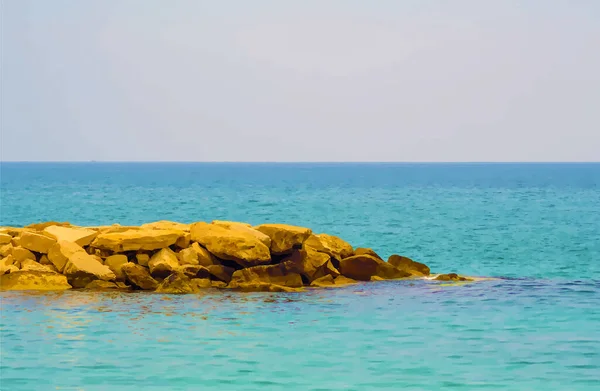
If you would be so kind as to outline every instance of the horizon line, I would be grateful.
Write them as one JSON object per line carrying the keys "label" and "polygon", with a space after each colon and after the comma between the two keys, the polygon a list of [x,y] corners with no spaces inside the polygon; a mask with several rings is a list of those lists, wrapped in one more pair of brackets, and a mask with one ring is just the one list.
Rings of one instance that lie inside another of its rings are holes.
{"label": "horizon line", "polygon": [[596,161],[532,161],[229,161],[225,160],[221,161],[207,161],[163,160],[132,160],[128,161],[124,160],[62,160],[46,160],[42,161],[30,160],[0,160],[0,164],[5,163],[51,163],[68,164],[72,163],[105,164],[121,164],[125,163],[144,164],[153,164],[157,163],[174,164],[270,164],[599,164],[600,160]]}

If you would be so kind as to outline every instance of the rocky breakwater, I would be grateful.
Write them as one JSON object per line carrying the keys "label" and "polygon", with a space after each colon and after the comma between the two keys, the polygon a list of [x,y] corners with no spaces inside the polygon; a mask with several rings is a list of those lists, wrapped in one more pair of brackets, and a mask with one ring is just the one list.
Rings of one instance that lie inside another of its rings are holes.
{"label": "rocky breakwater", "polygon": [[[392,255],[387,262],[369,248],[356,248],[339,237],[326,234],[315,234],[308,228],[279,224],[265,224],[257,226],[237,222],[219,221],[185,224],[167,221],[160,221],[139,226],[120,226],[79,227],[66,223],[50,222],[21,227],[0,227],[0,290],[59,290],[74,289],[152,291],[163,293],[195,293],[212,288],[246,291],[289,292],[299,291],[306,288],[336,287],[361,282],[424,277],[430,275],[429,267],[404,256]],[[436,277],[444,281],[463,281],[467,279],[452,273]]]}

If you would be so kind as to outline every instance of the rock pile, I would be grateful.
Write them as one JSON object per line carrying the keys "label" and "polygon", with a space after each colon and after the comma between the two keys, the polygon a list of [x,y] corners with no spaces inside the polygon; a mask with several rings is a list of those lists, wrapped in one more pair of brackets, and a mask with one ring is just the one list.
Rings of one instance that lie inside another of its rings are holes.
{"label": "rock pile", "polygon": [[[93,227],[77,227],[67,223],[51,222],[31,225],[23,228],[0,227],[0,290],[61,290],[75,288],[102,290],[145,290],[166,293],[195,293],[208,288],[220,288],[247,291],[288,292],[298,291],[306,287],[336,287],[364,281],[374,281],[429,276],[429,267],[401,255],[392,255],[387,263],[371,249],[356,248],[338,237],[326,234],[315,234],[308,228],[279,224],[265,224],[257,226],[237,222],[219,221],[185,224],[167,221],[160,221],[135,227],[117,225]],[[453,274],[443,280],[465,279]]]}

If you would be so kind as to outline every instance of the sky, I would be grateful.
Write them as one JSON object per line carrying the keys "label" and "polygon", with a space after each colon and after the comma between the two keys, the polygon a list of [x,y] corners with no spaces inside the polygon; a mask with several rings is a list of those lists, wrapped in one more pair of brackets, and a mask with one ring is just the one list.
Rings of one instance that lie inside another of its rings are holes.
{"label": "sky", "polygon": [[356,161],[397,162],[506,161],[600,161],[600,0],[455,0],[336,0],[270,1],[134,0],[1,0],[1,161]]}

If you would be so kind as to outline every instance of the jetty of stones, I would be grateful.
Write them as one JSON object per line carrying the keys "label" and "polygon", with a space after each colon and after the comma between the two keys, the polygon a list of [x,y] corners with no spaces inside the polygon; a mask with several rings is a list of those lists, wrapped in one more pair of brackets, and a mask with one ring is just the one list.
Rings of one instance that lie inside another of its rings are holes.
{"label": "jetty of stones", "polygon": [[[386,262],[370,248],[355,248],[341,238],[323,233],[315,234],[308,228],[282,224],[266,224],[254,226],[245,223],[225,221],[200,222],[189,224],[166,221],[160,221],[137,226],[123,226],[116,224],[111,226],[81,227],[67,223],[49,222],[20,227],[0,227],[0,290],[63,290],[67,289],[153,291],[163,293],[197,293],[205,289],[228,289],[244,291],[285,292],[299,291],[308,288],[338,287],[359,282],[395,279],[420,278],[431,275],[429,267],[404,256],[392,255]],[[434,278],[440,280],[467,280],[455,274],[441,274]]]}

